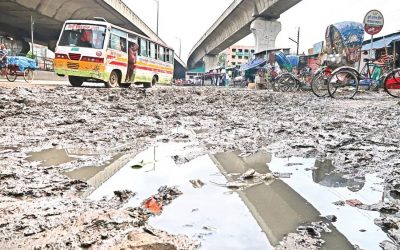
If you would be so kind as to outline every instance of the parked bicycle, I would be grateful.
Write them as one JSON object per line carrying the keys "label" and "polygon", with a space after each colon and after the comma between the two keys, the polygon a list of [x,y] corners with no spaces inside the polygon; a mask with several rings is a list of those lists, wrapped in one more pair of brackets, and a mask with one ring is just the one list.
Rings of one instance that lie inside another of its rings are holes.
{"label": "parked bicycle", "polygon": [[297,75],[294,74],[290,72],[286,72],[281,75],[280,76],[278,83],[279,89],[284,92],[293,91],[304,90],[308,89],[308,86],[311,86],[312,78],[313,80],[313,75],[311,72],[311,68],[307,67],[306,67],[302,69],[301,69],[299,74]]}
{"label": "parked bicycle", "polygon": [[385,91],[391,96],[393,97],[400,98],[400,68],[397,68],[388,73],[384,79],[383,83]]}
{"label": "parked bicycle", "polygon": [[316,71],[311,81],[311,89],[314,95],[318,97],[324,97],[329,95],[328,90],[328,80],[330,79],[332,71],[332,68],[325,65],[316,70]]}
{"label": "parked bicycle", "polygon": [[[383,64],[379,64],[375,63],[373,59],[366,58],[364,59],[365,65],[359,73],[355,68],[349,67],[342,67],[338,69],[332,73],[332,79],[328,83],[328,92],[335,94],[338,89],[343,93],[347,90],[348,98],[353,98],[357,93],[360,87],[363,87],[367,90],[377,90],[382,87],[382,86],[385,81],[385,77],[388,73],[387,71],[391,71],[392,67],[390,62]],[[390,91],[391,91],[393,86],[389,85],[389,94],[393,96]],[[346,77],[342,76],[346,75]]]}

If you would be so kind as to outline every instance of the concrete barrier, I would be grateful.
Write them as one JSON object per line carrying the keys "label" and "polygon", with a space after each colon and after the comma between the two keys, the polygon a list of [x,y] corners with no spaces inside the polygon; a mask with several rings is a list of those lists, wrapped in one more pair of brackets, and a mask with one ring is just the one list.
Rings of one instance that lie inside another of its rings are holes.
{"label": "concrete barrier", "polygon": [[47,71],[42,71],[38,70],[34,72],[36,73],[35,74],[34,79],[37,80],[41,80],[58,81],[68,81],[68,78],[66,77],[61,77],[54,73],[55,72]]}

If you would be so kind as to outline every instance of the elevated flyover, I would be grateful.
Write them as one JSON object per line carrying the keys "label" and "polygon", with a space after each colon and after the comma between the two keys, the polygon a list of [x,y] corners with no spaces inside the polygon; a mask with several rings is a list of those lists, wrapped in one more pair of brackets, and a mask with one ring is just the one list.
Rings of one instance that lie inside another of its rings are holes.
{"label": "elevated flyover", "polygon": [[256,39],[256,52],[262,51],[271,48],[275,48],[275,39],[281,29],[281,23],[275,20],[279,19],[280,15],[301,1],[302,0],[235,0],[222,14],[218,19],[200,39],[192,49],[189,55],[188,62],[189,69],[193,67],[200,62],[204,61],[207,70],[216,66],[218,61],[217,56],[220,52],[237,42],[251,33],[253,33]]}
{"label": "elevated flyover", "polygon": [[[0,30],[21,39],[30,40],[30,36],[31,16],[33,16],[34,22],[34,41],[39,44],[46,45],[51,49],[54,49],[64,21],[70,19],[91,19],[94,17],[102,17],[112,23],[122,27],[136,32],[158,42],[166,45],[164,41],[160,38],[127,6],[120,0],[0,0]],[[175,54],[175,62],[178,68],[186,68],[186,64]]]}

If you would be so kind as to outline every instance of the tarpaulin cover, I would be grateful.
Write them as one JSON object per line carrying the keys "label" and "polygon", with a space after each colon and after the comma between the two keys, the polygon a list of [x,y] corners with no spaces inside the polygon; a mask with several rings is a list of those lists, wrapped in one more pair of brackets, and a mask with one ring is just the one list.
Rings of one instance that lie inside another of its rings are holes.
{"label": "tarpaulin cover", "polygon": [[326,37],[326,45],[329,47],[346,47],[361,46],[364,38],[364,28],[362,23],[346,21],[347,22],[342,22],[327,26]]}
{"label": "tarpaulin cover", "polygon": [[345,55],[348,63],[354,63],[360,60],[360,54],[359,52],[362,46],[363,41],[364,37],[364,28],[363,24],[356,22],[352,22],[348,21],[346,22],[342,22],[327,26],[326,35],[325,33],[326,41],[326,45],[331,51],[331,53],[335,53]]}
{"label": "tarpaulin cover", "polygon": [[278,63],[281,69],[285,69],[290,72],[292,71],[292,66],[286,55],[283,52],[279,51],[275,53],[276,62]]}
{"label": "tarpaulin cover", "polygon": [[28,68],[34,70],[38,68],[35,60],[26,57],[20,56],[8,56],[7,59],[7,64],[10,65],[16,65],[18,66],[20,71],[23,71]]}
{"label": "tarpaulin cover", "polygon": [[293,55],[288,55],[286,56],[292,66],[293,67],[297,68],[299,64],[299,56]]}
{"label": "tarpaulin cover", "polygon": [[[397,42],[400,38],[400,34],[390,37],[385,37],[379,40],[375,41],[373,41],[372,49],[379,49],[387,47],[390,44],[394,41]],[[370,50],[371,48],[371,42],[362,46],[362,50]]]}
{"label": "tarpaulin cover", "polygon": [[242,65],[240,69],[241,71],[245,71],[256,67],[261,66],[265,63],[266,63],[266,59],[262,58],[256,58],[252,60],[248,63]]}

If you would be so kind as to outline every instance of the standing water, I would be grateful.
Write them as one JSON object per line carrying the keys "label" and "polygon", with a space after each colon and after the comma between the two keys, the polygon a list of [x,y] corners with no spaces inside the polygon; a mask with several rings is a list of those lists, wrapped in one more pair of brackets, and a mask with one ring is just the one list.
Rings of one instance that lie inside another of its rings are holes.
{"label": "standing water", "polygon": [[[226,183],[226,179],[222,174],[208,155],[198,157],[184,164],[177,165],[173,157],[191,152],[201,147],[188,143],[159,143],[154,147],[140,153],[130,162],[90,195],[90,199],[100,199],[104,196],[112,196],[115,190],[129,189],[137,193],[125,206],[140,206],[142,201],[155,194],[161,185],[176,186],[184,193],[164,208],[161,215],[150,218],[149,224],[157,228],[165,230],[171,233],[187,235],[193,239],[200,241],[203,249],[273,249],[267,238],[238,194],[215,183]],[[138,166],[140,163],[143,167]]]}

